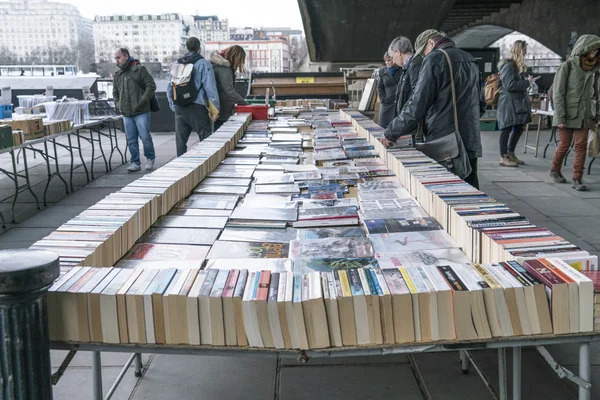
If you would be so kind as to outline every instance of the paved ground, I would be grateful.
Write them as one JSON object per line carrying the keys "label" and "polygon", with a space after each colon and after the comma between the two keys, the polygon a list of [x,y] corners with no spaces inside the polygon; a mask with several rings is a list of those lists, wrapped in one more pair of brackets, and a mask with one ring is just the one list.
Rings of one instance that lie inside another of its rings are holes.
{"label": "paved ground", "polygon": [[[473,370],[467,375],[461,374],[457,352],[438,354],[418,354],[410,358],[405,356],[365,357],[312,360],[304,367],[295,360],[278,361],[266,358],[153,355],[143,355],[144,375],[142,379],[135,378],[132,371],[127,374],[113,398],[138,400],[189,399],[325,399],[423,399],[425,391],[434,399],[480,400],[492,398],[482,381]],[[553,184],[547,175],[550,160],[522,154],[522,146],[518,147],[517,153],[527,164],[517,169],[500,168],[497,163],[497,132],[483,132],[484,157],[480,162],[480,182],[483,190],[540,225],[548,228],[595,254],[600,254],[600,163],[594,175],[584,177],[592,190],[586,193],[575,192],[569,185]],[[22,222],[0,236],[0,248],[26,247],[103,197],[139,177],[142,173],[129,174],[122,165],[87,185],[80,180],[74,193],[65,198],[64,188],[56,180],[51,186],[50,206],[29,219],[37,210],[28,203],[19,207]],[[523,399],[575,399],[576,388],[559,379],[535,351],[523,351]],[[91,354],[78,353],[66,373],[55,387],[55,400],[92,399],[91,368]],[[104,394],[109,389],[129,354],[103,353]],[[168,161],[175,154],[173,134],[154,134],[158,167]],[[497,388],[497,353],[489,351],[472,353],[481,368]],[[577,372],[578,349],[571,346],[559,346],[550,349],[558,361]],[[593,346],[593,384],[597,387],[594,398],[600,398],[600,346]],[[65,352],[53,351],[52,366],[55,371],[64,357]],[[0,198],[8,197],[8,181],[0,179]],[[545,132],[541,142],[546,144],[549,134]],[[565,176],[570,177],[571,169],[565,168]],[[0,207],[6,207],[6,202],[0,202]],[[5,160],[0,157],[0,167]],[[551,146],[549,156],[555,150]]]}

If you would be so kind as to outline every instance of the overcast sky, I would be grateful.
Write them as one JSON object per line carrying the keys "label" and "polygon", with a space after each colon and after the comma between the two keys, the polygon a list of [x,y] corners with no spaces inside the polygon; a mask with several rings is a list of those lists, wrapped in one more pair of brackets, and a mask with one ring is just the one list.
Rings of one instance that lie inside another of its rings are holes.
{"label": "overcast sky", "polygon": [[297,0],[211,0],[179,1],[171,2],[167,0],[76,0],[60,0],[60,2],[73,4],[78,7],[83,16],[91,19],[96,15],[130,14],[134,15],[141,14],[158,14],[172,12],[184,14],[211,15],[216,15],[220,18],[229,20],[229,27],[242,27],[246,26],[259,27],[289,27],[295,29],[303,29]]}

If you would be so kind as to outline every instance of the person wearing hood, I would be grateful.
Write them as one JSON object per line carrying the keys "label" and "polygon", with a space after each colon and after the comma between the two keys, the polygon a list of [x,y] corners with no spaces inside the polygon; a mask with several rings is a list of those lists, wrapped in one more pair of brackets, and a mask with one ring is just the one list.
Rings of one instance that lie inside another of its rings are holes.
{"label": "person wearing hood", "polygon": [[127,48],[118,48],[113,55],[119,70],[114,74],[113,87],[113,98],[116,106],[123,116],[124,125],[128,147],[131,157],[130,165],[126,170],[133,172],[141,170],[139,148],[139,140],[141,138],[146,159],[145,170],[151,170],[154,166],[155,152],[150,130],[150,114],[151,110],[150,101],[155,93],[156,87],[155,81],[145,67],[132,57]]}
{"label": "person wearing hood", "polygon": [[199,54],[201,48],[201,44],[199,39],[195,37],[191,37],[186,40],[186,45],[188,52],[185,56],[177,60],[177,64],[193,64],[193,69],[191,77],[195,91],[196,91],[195,98],[189,105],[183,106],[175,104],[173,97],[173,73],[172,71],[167,90],[167,96],[171,110],[175,113],[175,129],[177,156],[179,157],[187,151],[187,143],[190,135],[193,129],[197,133],[200,141],[211,135],[213,131],[213,122],[208,110],[212,104],[218,111],[220,106],[215,77],[211,63]]}
{"label": "person wearing hood", "polygon": [[236,104],[247,105],[249,104],[242,96],[235,91],[234,85],[237,72],[244,73],[245,69],[244,65],[246,56],[245,50],[240,45],[234,45],[222,51],[221,53],[215,52],[210,56],[210,61],[213,67],[221,107],[219,116],[215,123],[215,130],[225,123],[234,112]]}
{"label": "person wearing hood", "polygon": [[379,121],[379,125],[386,128],[395,117],[395,111],[396,89],[404,70],[399,66],[395,64],[391,56],[386,52],[384,55],[384,59],[386,66],[379,70],[378,91],[380,102]]}
{"label": "person wearing hood", "polygon": [[525,61],[525,56],[527,52],[527,42],[518,40],[513,43],[510,50],[511,58],[503,60],[499,64],[501,87],[498,102],[498,124],[500,131],[499,145],[501,158],[500,165],[507,167],[517,167],[525,163],[518,159],[514,153],[519,140],[526,124],[531,121],[531,105],[528,93],[529,86],[539,78],[530,77],[525,78],[524,73],[528,70]]}
{"label": "person wearing hood", "polygon": [[582,181],[587,150],[588,131],[598,125],[600,120],[600,37],[593,35],[582,35],[575,43],[569,59],[560,66],[555,76],[553,84],[553,99],[554,109],[553,126],[558,127],[559,141],[558,147],[554,155],[551,169],[549,173],[555,183],[567,183],[561,172],[561,167],[572,142],[574,142],[574,152],[572,186],[576,191],[584,191],[588,189]]}

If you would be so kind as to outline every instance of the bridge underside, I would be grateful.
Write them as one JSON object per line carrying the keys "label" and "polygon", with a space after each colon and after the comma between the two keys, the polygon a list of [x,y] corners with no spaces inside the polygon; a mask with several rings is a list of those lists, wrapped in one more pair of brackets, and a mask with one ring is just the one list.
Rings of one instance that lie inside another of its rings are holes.
{"label": "bridge underside", "polygon": [[567,55],[572,36],[587,33],[600,34],[600,23],[596,20],[600,14],[600,1],[595,0],[433,0],[298,0],[306,34],[311,62],[350,63],[366,63],[380,60],[393,38],[400,35],[407,36],[413,41],[425,29],[434,28],[444,31],[462,47],[480,48],[485,47],[514,30],[524,33],[537,40],[562,56]]}

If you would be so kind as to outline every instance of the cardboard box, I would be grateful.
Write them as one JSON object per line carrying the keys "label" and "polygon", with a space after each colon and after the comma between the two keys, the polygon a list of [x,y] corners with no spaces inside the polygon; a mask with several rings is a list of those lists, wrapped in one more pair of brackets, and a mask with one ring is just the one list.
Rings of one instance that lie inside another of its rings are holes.
{"label": "cardboard box", "polygon": [[[15,120],[5,120],[4,123],[11,126],[15,130],[21,130],[25,136],[27,141],[27,135],[39,135],[39,132],[45,132],[42,118],[38,117],[30,117],[30,118]],[[44,134],[41,135],[44,136]]]}
{"label": "cardboard box", "polygon": [[24,140],[22,131],[16,130],[18,131],[12,131],[13,139],[13,145],[16,146],[24,143]]}

